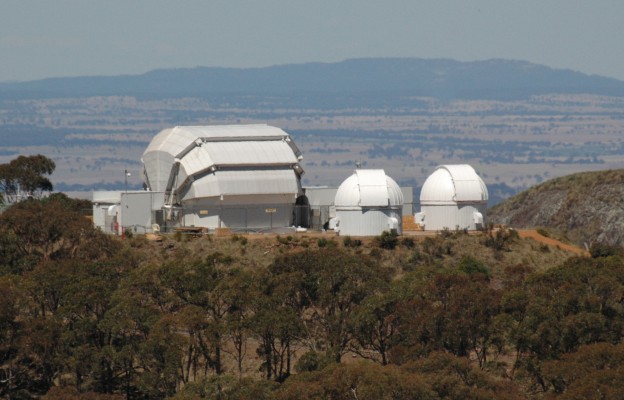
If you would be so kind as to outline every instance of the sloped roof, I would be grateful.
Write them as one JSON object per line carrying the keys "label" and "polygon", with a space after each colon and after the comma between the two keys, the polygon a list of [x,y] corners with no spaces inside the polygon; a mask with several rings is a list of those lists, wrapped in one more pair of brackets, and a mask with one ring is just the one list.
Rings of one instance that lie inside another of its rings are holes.
{"label": "sloped roof", "polygon": [[154,137],[143,154],[142,160],[144,164],[144,179],[149,188],[154,191],[170,192],[179,190],[185,192],[185,198],[194,197],[203,197],[226,194],[223,190],[238,194],[256,194],[274,190],[278,193],[297,193],[299,189],[298,180],[303,171],[299,163],[301,153],[287,133],[279,128],[266,125],[223,125],[221,126],[180,126],[164,130]]}
{"label": "sloped roof", "polygon": [[184,193],[184,198],[195,198],[237,195],[256,194],[298,193],[299,189],[297,182],[297,178],[293,169],[288,170],[269,170],[247,171],[221,171],[217,174],[210,174],[205,176],[194,182],[189,191],[190,192]]}
{"label": "sloped roof", "polygon": [[429,176],[423,185],[421,191],[420,200],[421,204],[453,204],[471,202],[483,203],[488,201],[488,193],[486,185],[471,166],[466,164],[460,165],[444,165],[438,166],[434,172]]}

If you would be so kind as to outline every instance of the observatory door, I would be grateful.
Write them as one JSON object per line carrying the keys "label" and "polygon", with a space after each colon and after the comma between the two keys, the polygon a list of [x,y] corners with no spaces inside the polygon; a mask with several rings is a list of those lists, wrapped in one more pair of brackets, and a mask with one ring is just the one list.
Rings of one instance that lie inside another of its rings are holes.
{"label": "observatory door", "polygon": [[294,226],[308,228],[310,227],[310,208],[308,198],[304,195],[300,195],[296,200],[294,211]]}

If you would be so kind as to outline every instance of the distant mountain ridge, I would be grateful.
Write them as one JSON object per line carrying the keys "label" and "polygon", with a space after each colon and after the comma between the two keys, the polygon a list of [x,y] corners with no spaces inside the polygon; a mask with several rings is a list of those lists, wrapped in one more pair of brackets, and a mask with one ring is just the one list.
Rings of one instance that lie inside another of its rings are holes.
{"label": "distant mountain ridge", "polygon": [[624,170],[608,170],[603,171],[579,173],[553,179],[531,188],[512,197],[495,206],[488,211],[489,222],[504,224],[517,228],[550,228],[563,233],[574,243],[581,245],[597,242],[615,245],[624,245],[624,209],[622,201],[624,197]]}
{"label": "distant mountain ridge", "polygon": [[21,98],[80,97],[118,95],[144,97],[198,97],[228,95],[266,95],[293,96],[324,95],[417,96],[445,99],[493,99],[498,100],[521,99],[536,95],[555,93],[624,96],[624,81],[562,69],[556,69],[527,62],[496,59],[482,61],[464,62],[446,59],[386,58],[368,58],[364,59],[352,59],[335,63],[308,63],[244,69],[236,68],[202,67],[186,69],[161,69],[138,75],[104,76],[65,78],[54,78],[18,83],[0,83],[0,99]]}

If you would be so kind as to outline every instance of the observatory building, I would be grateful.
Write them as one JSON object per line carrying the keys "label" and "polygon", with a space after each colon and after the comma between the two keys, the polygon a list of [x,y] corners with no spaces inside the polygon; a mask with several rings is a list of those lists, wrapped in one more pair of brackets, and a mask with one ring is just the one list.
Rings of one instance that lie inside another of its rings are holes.
{"label": "observatory building", "polygon": [[337,190],[334,203],[337,216],[330,221],[330,226],[341,235],[362,236],[369,236],[378,235],[385,231],[395,230],[400,235],[402,227],[403,194],[398,184],[391,178],[386,175],[384,170],[376,170],[356,169],[354,173],[343,182]]}
{"label": "observatory building", "polygon": [[477,230],[482,228],[487,209],[488,193],[486,185],[471,166],[465,165],[439,165],[422,186],[420,198],[421,211],[415,215],[415,223],[419,224],[425,231],[434,231],[446,229],[454,230],[459,229]]}
{"label": "observatory building", "polygon": [[180,126],[164,130],[154,137],[142,156],[144,185],[147,191],[163,192],[163,215],[157,219],[170,226],[243,229],[248,230],[286,227],[295,224],[295,205],[302,194],[300,179],[304,172],[300,165],[301,153],[289,135],[281,129],[266,125],[228,125],[224,126]]}

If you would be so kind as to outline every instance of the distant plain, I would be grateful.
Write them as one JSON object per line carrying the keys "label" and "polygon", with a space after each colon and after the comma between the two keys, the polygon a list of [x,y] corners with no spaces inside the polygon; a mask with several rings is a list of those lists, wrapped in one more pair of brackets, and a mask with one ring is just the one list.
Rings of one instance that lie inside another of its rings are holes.
{"label": "distant plain", "polygon": [[382,168],[400,184],[414,186],[416,200],[420,186],[437,165],[451,163],[472,164],[488,185],[492,204],[544,180],[574,172],[624,168],[624,97],[620,95],[566,93],[498,96],[500,98],[443,98],[397,92],[389,93],[341,93],[324,89],[318,93],[232,93],[196,95],[160,94],[115,95],[79,94],[11,96],[0,96],[0,162],[5,163],[20,154],[40,153],[53,158],[57,166],[52,178],[55,189],[88,198],[92,190],[122,189],[125,185],[124,170],[129,170],[128,187],[135,190],[141,187],[141,156],[149,142],[160,130],[178,125],[265,123],[279,127],[290,133],[303,154],[304,186],[338,186],[360,162],[364,168]]}

